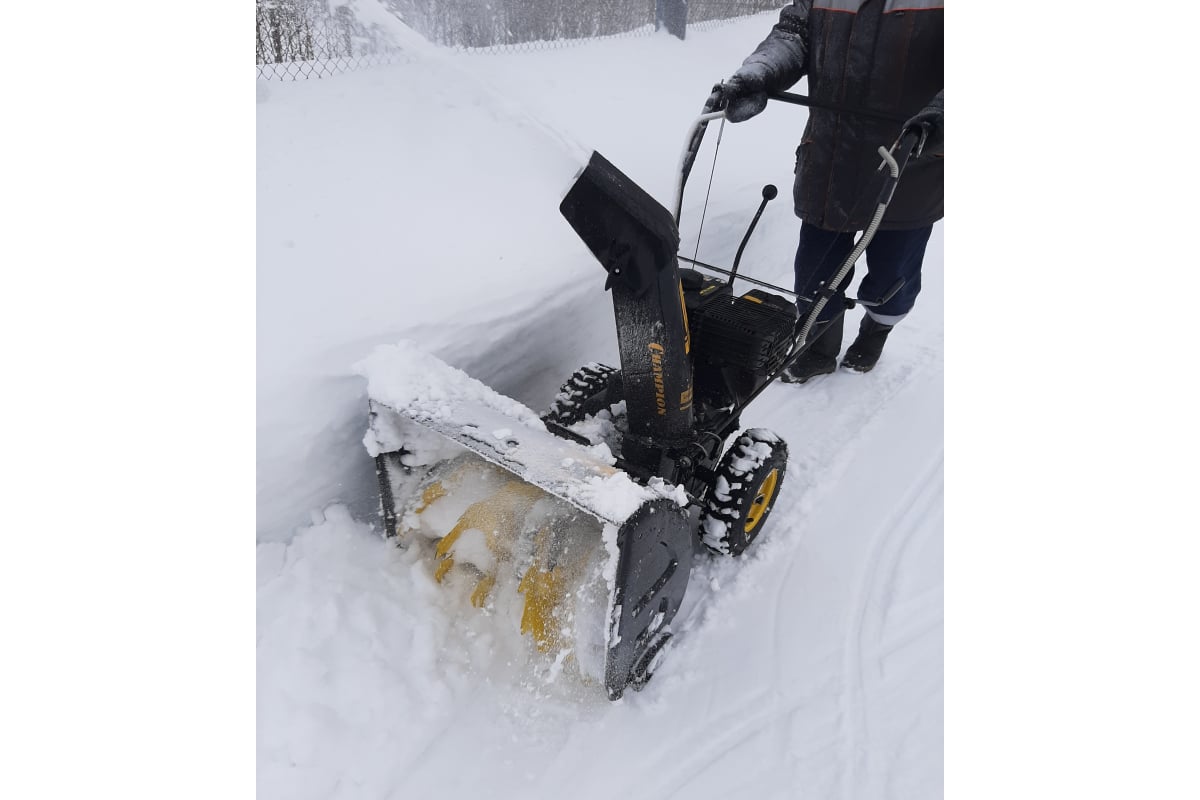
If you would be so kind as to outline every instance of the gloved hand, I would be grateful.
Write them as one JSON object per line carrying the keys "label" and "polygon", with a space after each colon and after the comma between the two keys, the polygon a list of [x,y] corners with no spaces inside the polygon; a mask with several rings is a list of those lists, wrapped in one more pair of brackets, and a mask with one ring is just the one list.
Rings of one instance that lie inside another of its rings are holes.
{"label": "gloved hand", "polygon": [[705,108],[715,110],[724,108],[727,120],[734,123],[743,122],[762,112],[768,103],[768,83],[769,77],[766,70],[756,63],[742,67],[726,81],[716,86]]}
{"label": "gloved hand", "polygon": [[770,92],[783,90],[791,86],[805,74],[807,58],[808,14],[811,2],[787,3],[780,11],[779,21],[765,38],[727,81],[717,87],[709,101],[716,104],[712,111],[724,107],[728,121],[736,123],[745,121],[765,110]]}
{"label": "gloved hand", "polygon": [[907,121],[904,126],[904,131],[915,129],[922,132],[922,141],[919,147],[918,155],[943,157],[944,151],[944,90],[936,95],[923,109]]}

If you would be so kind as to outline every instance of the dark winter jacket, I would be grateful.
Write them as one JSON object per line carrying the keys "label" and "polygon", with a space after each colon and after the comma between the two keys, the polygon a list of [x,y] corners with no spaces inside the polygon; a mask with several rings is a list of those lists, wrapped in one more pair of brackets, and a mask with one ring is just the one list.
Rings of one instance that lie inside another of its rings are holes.
{"label": "dark winter jacket", "polygon": [[[744,65],[768,70],[771,90],[784,90],[807,74],[809,96],[813,102],[867,110],[896,117],[896,122],[812,108],[797,154],[794,196],[796,214],[806,222],[832,231],[863,230],[874,211],[882,178],[876,170],[880,162],[877,147],[891,147],[906,120],[921,110],[943,90],[943,0],[796,0],[781,11],[779,22]],[[888,230],[928,226],[943,217],[943,158],[939,155],[913,159],[905,170],[881,227]]]}

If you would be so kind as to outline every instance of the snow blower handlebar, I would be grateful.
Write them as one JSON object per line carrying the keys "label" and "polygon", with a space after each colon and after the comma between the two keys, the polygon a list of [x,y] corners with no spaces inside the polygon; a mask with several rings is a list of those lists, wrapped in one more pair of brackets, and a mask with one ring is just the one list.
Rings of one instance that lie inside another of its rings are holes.
{"label": "snow blower handlebar", "polygon": [[806,96],[787,92],[774,92],[768,94],[769,99],[823,110],[849,114],[903,124],[908,118],[874,111],[835,104],[815,102]]}
{"label": "snow blower handlebar", "polygon": [[678,173],[679,177],[673,209],[674,219],[677,227],[680,220],[683,194],[685,185],[699,150],[708,122],[717,119],[723,119],[725,115],[724,110],[703,112],[692,124],[688,131],[685,148],[681,156]]}
{"label": "snow blower handlebar", "polygon": [[[677,227],[680,220],[684,188],[701,145],[708,122],[724,118],[725,112],[723,108],[714,107],[713,103],[720,102],[720,94],[714,90],[701,115],[694,121],[687,134],[685,148],[681,157],[679,168],[679,177],[673,210]],[[786,103],[902,124],[907,121],[905,117],[835,104],[817,102],[804,95],[781,91],[768,94],[768,99]]]}
{"label": "snow blower handlebar", "polygon": [[844,261],[838,271],[818,297],[806,315],[797,337],[798,342],[803,345],[825,305],[839,292],[842,283],[857,260],[873,238],[890,203],[901,173],[920,142],[920,131],[906,130],[889,150],[881,146],[877,149],[882,159],[879,169],[887,169],[888,173],[879,194],[874,215],[853,249]]}
{"label": "snow blower handlebar", "polygon": [[[811,303],[798,328],[791,353],[756,390],[736,404],[730,413],[730,419],[737,419],[742,411],[755,399],[788,367],[792,364],[808,349],[810,334],[817,325],[817,319],[828,301],[838,294],[839,288],[854,264],[872,239],[886,211],[900,177],[908,161],[920,143],[922,135],[920,131],[906,129],[890,150],[880,147],[878,151],[882,159],[879,169],[887,169],[888,173],[878,198],[875,214],[852,251],[843,262],[835,276],[814,300],[797,297]],[[902,279],[889,289],[884,298],[873,302],[855,300],[868,306],[879,305],[886,302],[904,285]],[[838,316],[845,312],[839,311]]]}

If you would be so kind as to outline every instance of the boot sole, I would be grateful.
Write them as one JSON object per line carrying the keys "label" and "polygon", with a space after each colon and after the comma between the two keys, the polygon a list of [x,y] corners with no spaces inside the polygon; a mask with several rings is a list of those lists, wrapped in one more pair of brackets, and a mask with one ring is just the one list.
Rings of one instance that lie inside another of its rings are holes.
{"label": "boot sole", "polygon": [[863,366],[843,362],[841,365],[846,370],[861,374],[869,372],[873,369],[875,365]]}
{"label": "boot sole", "polygon": [[809,383],[815,379],[834,374],[835,370],[830,370],[832,371],[819,373],[812,375],[802,379],[796,378],[792,378],[782,375],[778,378],[781,382],[794,385],[801,385]]}

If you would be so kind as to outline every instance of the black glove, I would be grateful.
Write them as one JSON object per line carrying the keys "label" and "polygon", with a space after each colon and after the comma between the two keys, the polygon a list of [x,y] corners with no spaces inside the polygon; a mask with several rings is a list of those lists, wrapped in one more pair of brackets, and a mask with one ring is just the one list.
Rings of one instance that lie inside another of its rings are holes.
{"label": "black glove", "polygon": [[903,131],[916,130],[922,132],[922,140],[918,147],[918,155],[943,157],[944,148],[944,90],[936,95],[924,108],[905,123]]}
{"label": "black glove", "polygon": [[705,106],[706,110],[716,110],[724,108],[727,120],[733,123],[743,122],[762,112],[768,103],[768,73],[758,65],[748,65],[740,69],[725,82],[716,86]]}
{"label": "black glove", "polygon": [[789,3],[780,10],[779,22],[729,79],[715,89],[709,101],[717,103],[712,110],[724,108],[728,121],[736,123],[745,121],[764,111],[768,101],[768,93],[790,87],[805,74],[807,57],[808,13],[811,3]]}

